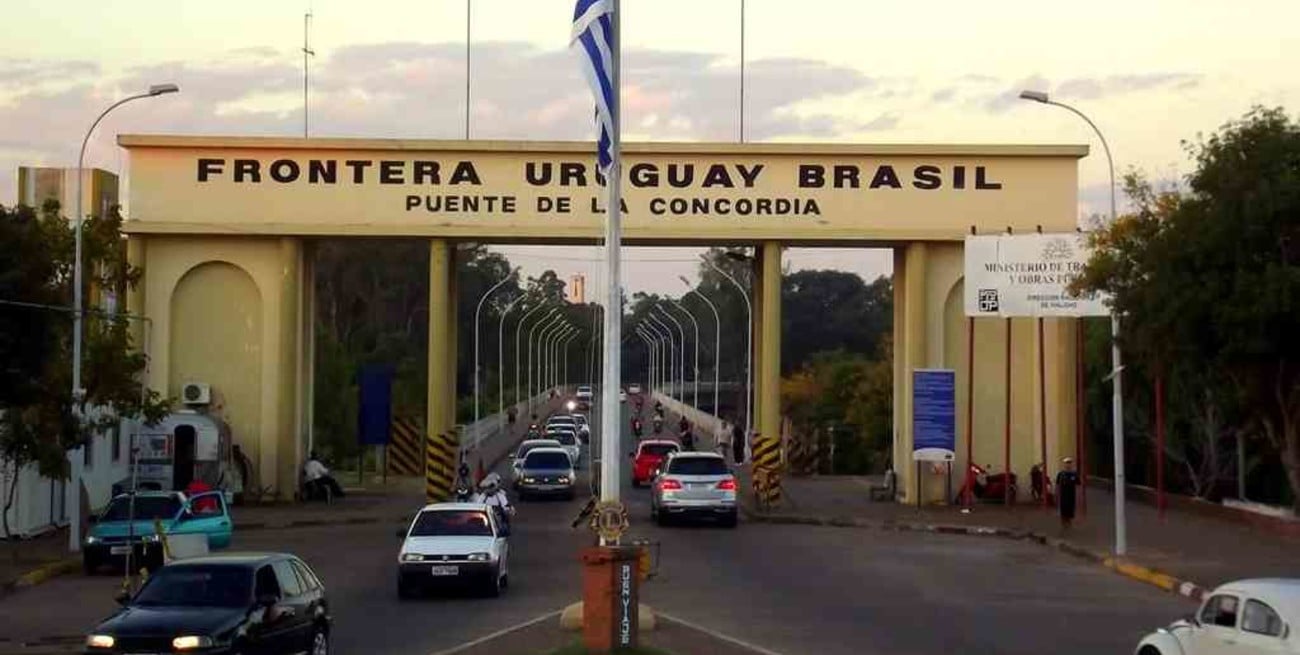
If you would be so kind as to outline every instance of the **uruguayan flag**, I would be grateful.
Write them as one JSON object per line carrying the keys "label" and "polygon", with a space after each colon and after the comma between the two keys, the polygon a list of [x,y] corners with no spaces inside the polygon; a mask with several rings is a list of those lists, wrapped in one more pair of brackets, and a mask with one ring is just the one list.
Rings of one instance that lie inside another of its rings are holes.
{"label": "uruguayan flag", "polygon": [[579,44],[582,50],[583,70],[595,99],[596,107],[596,120],[599,127],[598,150],[598,162],[600,171],[607,174],[612,161],[612,136],[614,132],[612,110],[615,92],[612,79],[615,48],[612,20],[613,7],[611,0],[577,0],[574,15],[571,44]]}

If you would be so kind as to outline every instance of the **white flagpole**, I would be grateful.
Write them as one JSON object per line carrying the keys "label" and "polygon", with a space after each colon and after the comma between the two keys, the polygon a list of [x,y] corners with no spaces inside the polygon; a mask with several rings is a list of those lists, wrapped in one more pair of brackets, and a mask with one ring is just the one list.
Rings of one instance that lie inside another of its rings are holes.
{"label": "white flagpole", "polygon": [[619,500],[621,427],[619,404],[617,395],[621,378],[620,346],[622,309],[621,302],[620,253],[621,241],[621,168],[621,138],[620,57],[621,45],[619,0],[610,0],[612,9],[611,20],[613,35],[611,58],[611,86],[613,91],[610,106],[612,129],[610,136],[612,161],[607,178],[608,198],[605,247],[607,289],[606,308],[604,315],[604,339],[605,351],[602,384],[601,446],[601,500],[614,503]]}

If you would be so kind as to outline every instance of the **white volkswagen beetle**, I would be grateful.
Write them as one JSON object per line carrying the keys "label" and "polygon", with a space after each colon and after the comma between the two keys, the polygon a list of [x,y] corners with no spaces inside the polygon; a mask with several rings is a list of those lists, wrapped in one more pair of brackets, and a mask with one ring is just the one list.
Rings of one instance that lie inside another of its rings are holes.
{"label": "white volkswagen beetle", "polygon": [[1136,655],[1246,655],[1288,653],[1300,654],[1300,635],[1296,634],[1295,627],[1300,621],[1300,579],[1250,579],[1227,583],[1215,589],[1202,604],[1197,613],[1150,634],[1141,641],[1135,651]]}

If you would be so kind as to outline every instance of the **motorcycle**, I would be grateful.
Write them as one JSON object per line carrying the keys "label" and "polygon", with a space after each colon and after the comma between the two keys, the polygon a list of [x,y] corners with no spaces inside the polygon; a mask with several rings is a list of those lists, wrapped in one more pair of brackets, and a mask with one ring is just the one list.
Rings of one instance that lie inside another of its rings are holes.
{"label": "motorcycle", "polygon": [[656,435],[662,433],[663,422],[662,417],[656,416],[653,420],[653,431]]}
{"label": "motorcycle", "polygon": [[642,423],[638,420],[634,420],[632,423],[632,430],[635,437],[639,439],[643,433],[643,428]]}
{"label": "motorcycle", "polygon": [[1045,475],[1041,464],[1035,464],[1031,470],[1031,496],[1037,502],[1042,502],[1045,493],[1047,498],[1047,503],[1051,505],[1055,505],[1055,496],[1051,488],[1051,483]]}
{"label": "motorcycle", "polygon": [[954,500],[955,505],[963,502],[968,493],[976,500],[1000,502],[1005,502],[1009,497],[1011,504],[1015,503],[1018,491],[1016,474],[1012,473],[1003,473],[989,474],[987,469],[973,463],[968,465],[968,469],[966,479]]}
{"label": "motorcycle", "polygon": [[455,502],[472,502],[476,499],[476,494],[468,484],[462,483],[457,486],[454,491]]}

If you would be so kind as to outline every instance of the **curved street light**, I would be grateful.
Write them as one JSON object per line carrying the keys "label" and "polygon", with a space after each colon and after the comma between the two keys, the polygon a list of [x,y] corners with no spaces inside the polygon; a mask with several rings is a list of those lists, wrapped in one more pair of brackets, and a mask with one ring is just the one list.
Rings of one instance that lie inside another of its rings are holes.
{"label": "curved street light", "polygon": [[671,321],[676,328],[680,337],[680,347],[678,351],[678,367],[680,383],[679,391],[680,399],[684,404],[686,396],[686,334],[682,323],[659,303],[654,306],[659,311],[661,315]]}
{"label": "curved street light", "polygon": [[651,396],[659,389],[660,355],[660,350],[661,346],[658,334],[649,328],[648,324],[644,321],[638,323],[638,327],[650,341],[651,347],[651,365],[649,371],[649,392]]}
{"label": "curved street light", "polygon": [[544,352],[544,345],[551,334],[564,324],[564,315],[558,311],[551,315],[547,320],[543,322],[543,326],[538,333],[536,343],[531,345],[530,364],[535,353],[537,366],[532,368],[529,373],[530,385],[530,397],[535,397],[543,391],[542,385],[544,381],[543,375],[545,366]]}
{"label": "curved street light", "polygon": [[688,288],[688,294],[693,293],[702,300],[710,309],[715,319],[715,341],[713,370],[714,374],[713,393],[713,412],[715,416],[720,416],[719,399],[719,367],[720,345],[720,317],[715,305],[701,292],[697,289],[683,276],[678,277]]}
{"label": "curved street light", "polygon": [[[547,306],[546,301],[542,300],[535,306],[527,311],[521,318],[516,327],[515,346],[515,397],[517,406],[522,402],[522,397],[520,391],[520,385],[521,379],[520,370],[521,354],[523,350],[521,346],[520,338],[523,331],[523,326],[527,321],[530,316],[539,310]],[[531,337],[532,333],[530,329],[529,336],[529,343],[531,343]],[[557,311],[555,307],[551,311]],[[529,365],[531,367],[531,359]]]}
{"label": "curved street light", "polygon": [[522,293],[504,307],[499,320],[498,337],[498,384],[499,406],[498,413],[505,414],[504,375],[504,327],[506,317],[514,307],[527,297],[527,293]]}
{"label": "curved street light", "polygon": [[694,352],[693,375],[692,398],[692,407],[698,408],[699,364],[699,348],[700,344],[699,335],[699,324],[691,312],[687,309],[677,300],[670,297],[667,299],[689,318],[694,328]]}
{"label": "curved street light", "polygon": [[660,318],[652,311],[646,313],[646,315],[655,326],[662,331],[663,335],[667,337],[667,347],[666,351],[667,367],[668,376],[666,385],[669,389],[669,395],[673,396],[677,386],[677,381],[678,376],[675,367],[678,349],[673,338],[672,327],[667,322]]}
{"label": "curved street light", "polygon": [[653,346],[651,341],[646,335],[643,329],[639,325],[633,330],[642,340],[646,344],[647,362],[647,387],[653,388],[649,381],[653,367]]}
{"label": "curved street light", "polygon": [[[84,160],[88,142],[97,127],[107,115],[117,108],[132,101],[180,92],[177,84],[165,83],[150,86],[146,92],[126,97],[115,102],[99,114],[85,134],[78,156],[74,237],[73,306],[73,340],[71,389],[75,412],[80,413],[85,394],[81,384],[82,375],[83,323],[84,303],[82,288],[83,274],[83,224],[86,216],[83,210]],[[80,503],[72,502],[69,524],[69,550],[75,553],[81,550],[81,518]],[[81,467],[74,464],[69,467],[71,475],[70,483],[73,489],[79,489],[81,485],[80,479]]]}
{"label": "curved street light", "polygon": [[535,395],[533,382],[534,376],[534,337],[538,328],[544,326],[549,326],[549,322],[555,319],[559,311],[557,307],[553,307],[543,317],[537,321],[529,328],[525,346],[528,354],[527,365],[525,372],[529,406],[530,410],[532,407],[532,402]]}
{"label": "curved street light", "polygon": [[746,308],[746,361],[745,365],[746,375],[746,402],[745,417],[747,441],[752,434],[752,388],[753,382],[752,359],[752,347],[753,315],[751,302],[745,289],[736,281],[734,277],[717,266],[705,256],[701,255],[701,260],[710,268],[724,277],[739,291]]}
{"label": "curved street light", "polygon": [[[1120,321],[1118,314],[1111,312],[1112,368],[1111,376],[1113,383],[1112,395],[1114,472],[1115,555],[1120,556],[1125,555],[1127,550],[1125,506],[1126,500],[1122,382],[1122,357],[1119,343]],[[1070,111],[1087,123],[1101,142],[1108,163],[1110,206],[1110,222],[1113,226],[1117,217],[1114,165],[1112,155],[1104,135],[1095,123],[1081,111],[1067,104],[1052,100],[1046,92],[1025,90],[1018,95],[1022,99],[1059,107]]]}
{"label": "curved street light", "polygon": [[494,292],[511,280],[516,279],[519,270],[517,266],[515,269],[492,286],[481,296],[476,305],[474,317],[474,359],[473,372],[474,376],[473,391],[474,414],[475,430],[482,429],[478,424],[480,417],[479,393],[481,372],[480,365],[480,316],[483,305]]}

